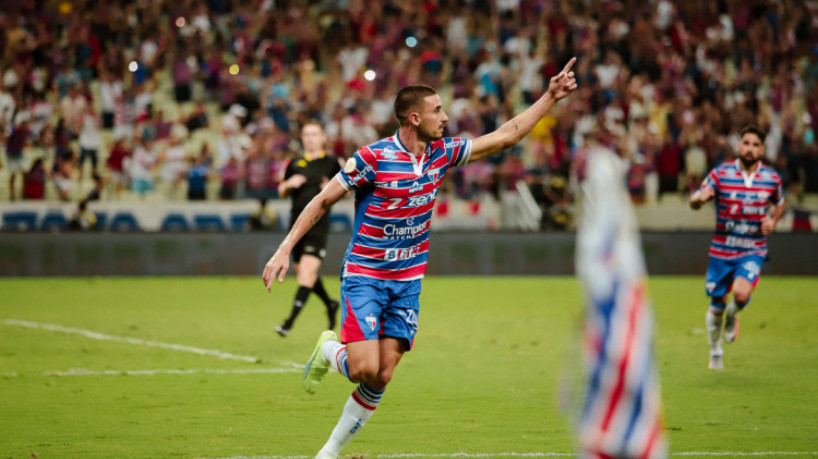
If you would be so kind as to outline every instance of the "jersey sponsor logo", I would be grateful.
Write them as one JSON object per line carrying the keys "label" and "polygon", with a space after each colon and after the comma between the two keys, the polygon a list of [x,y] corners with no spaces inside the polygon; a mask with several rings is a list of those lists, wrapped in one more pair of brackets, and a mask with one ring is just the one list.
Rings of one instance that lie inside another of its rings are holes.
{"label": "jersey sponsor logo", "polygon": [[[755,227],[744,222],[736,222],[731,220],[726,222],[725,226],[726,230],[736,233],[741,234],[747,234],[755,232]],[[745,209],[745,213],[749,213],[746,211]]]}
{"label": "jersey sponsor logo", "polygon": [[725,240],[725,245],[733,247],[750,248],[756,248],[756,241],[752,239],[746,239],[732,236],[728,236]]}
{"label": "jersey sponsor logo", "polygon": [[[428,222],[423,222],[412,226],[400,227],[391,223],[384,226],[383,231],[384,238],[389,239],[401,239],[414,238],[418,234],[422,233],[426,228]],[[411,225],[412,219],[406,221]]]}
{"label": "jersey sponsor logo", "polygon": [[380,207],[388,210],[392,210],[401,207],[422,207],[434,201],[437,191],[436,189],[432,193],[424,195],[412,196],[405,198],[398,197],[388,198],[381,202]]}
{"label": "jersey sponsor logo", "polygon": [[409,189],[408,191],[409,193],[413,193],[421,190],[424,187],[417,181],[415,181]]}
{"label": "jersey sponsor logo", "polygon": [[450,149],[454,148],[463,144],[463,140],[452,140],[452,141],[444,143],[444,148],[446,149]]}
{"label": "jersey sponsor logo", "polygon": [[352,158],[349,158],[344,167],[344,172],[348,174],[350,174],[354,171],[355,171],[357,167],[357,163],[355,157],[350,157]]}
{"label": "jersey sponsor logo", "polygon": [[390,249],[386,249],[384,253],[384,259],[388,261],[403,260],[414,258],[416,256],[420,253],[421,244],[419,244],[408,248]]}
{"label": "jersey sponsor logo", "polygon": [[357,185],[369,172],[373,171],[373,167],[369,164],[365,164],[365,165],[359,172],[356,176],[352,178],[352,182]]}
{"label": "jersey sponsor logo", "polygon": [[388,160],[394,160],[398,159],[396,154],[392,148],[387,146],[381,153],[381,157]]}

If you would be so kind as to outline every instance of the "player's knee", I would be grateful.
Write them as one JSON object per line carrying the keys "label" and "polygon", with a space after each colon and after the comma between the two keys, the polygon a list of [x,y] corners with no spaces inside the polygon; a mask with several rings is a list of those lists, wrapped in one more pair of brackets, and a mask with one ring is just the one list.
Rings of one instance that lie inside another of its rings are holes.
{"label": "player's knee", "polygon": [[734,300],[737,304],[738,305],[743,305],[749,302],[752,291],[736,291],[734,294]]}
{"label": "player's knee", "polygon": [[371,385],[375,382],[378,375],[378,370],[377,366],[370,365],[364,362],[364,363],[355,364],[349,363],[349,375],[351,380],[360,382],[364,382]]}
{"label": "player's knee", "polygon": [[377,377],[378,387],[384,387],[391,381],[393,374],[393,367],[388,369],[382,369],[378,372]]}

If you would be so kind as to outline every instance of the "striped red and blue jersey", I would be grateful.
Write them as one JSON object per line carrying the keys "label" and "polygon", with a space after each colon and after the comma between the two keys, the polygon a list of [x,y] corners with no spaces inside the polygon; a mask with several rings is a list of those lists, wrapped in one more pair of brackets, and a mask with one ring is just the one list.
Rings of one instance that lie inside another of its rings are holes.
{"label": "striped red and blue jersey", "polygon": [[751,173],[744,172],[738,160],[723,163],[710,171],[698,190],[713,189],[715,193],[716,215],[716,229],[709,252],[710,256],[723,259],[732,259],[748,255],[767,255],[766,236],[761,233],[761,220],[767,215],[769,206],[782,204],[783,200],[782,180],[775,170],[759,162],[756,170]]}
{"label": "striped red and blue jersey", "polygon": [[422,157],[417,158],[401,142],[397,134],[361,148],[349,159],[344,169],[335,176],[347,190],[355,189],[355,217],[352,237],[344,258],[342,276],[364,276],[378,279],[405,281],[422,278],[426,270],[430,226],[436,196],[443,177],[449,167],[466,165],[471,151],[471,140],[457,138],[443,138],[429,143]]}

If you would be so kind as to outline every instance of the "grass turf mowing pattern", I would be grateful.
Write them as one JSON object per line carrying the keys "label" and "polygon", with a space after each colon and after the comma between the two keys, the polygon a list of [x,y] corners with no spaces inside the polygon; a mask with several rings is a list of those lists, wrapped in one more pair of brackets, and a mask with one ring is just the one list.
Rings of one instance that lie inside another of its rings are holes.
{"label": "grass turf mowing pattern", "polygon": [[[312,296],[288,339],[282,339],[272,329],[288,314],[296,285],[291,279],[268,295],[257,278],[205,278],[1,279],[0,317],[71,327],[116,336],[205,348],[261,358],[256,364],[128,343],[89,339],[76,335],[0,323],[0,457],[26,458],[33,452],[42,457],[209,457],[313,455],[325,442],[354,386],[336,374],[329,375],[316,396],[302,392],[300,373],[262,374],[190,374],[53,376],[47,373],[80,368],[93,371],[132,370],[293,368],[287,363],[305,361],[326,321],[324,307]],[[572,453],[571,417],[559,410],[561,379],[577,382],[582,294],[573,277],[430,277],[424,281],[420,327],[414,349],[404,356],[374,418],[345,450],[345,454],[552,452]],[[657,320],[657,359],[661,374],[667,428],[672,452],[818,451],[813,425],[818,416],[818,342],[814,307],[818,286],[815,278],[763,278],[748,310],[742,314],[740,339],[725,348],[725,372],[708,372],[704,317],[707,304],[702,277],[659,277],[648,282]],[[325,278],[329,292],[338,292],[337,279]]]}

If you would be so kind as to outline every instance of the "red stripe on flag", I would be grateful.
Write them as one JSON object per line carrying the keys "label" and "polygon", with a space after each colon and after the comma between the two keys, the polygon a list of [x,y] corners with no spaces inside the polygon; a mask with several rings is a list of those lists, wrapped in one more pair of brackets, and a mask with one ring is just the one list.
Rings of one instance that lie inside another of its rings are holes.
{"label": "red stripe on flag", "polygon": [[619,366],[616,383],[612,395],[610,404],[604,418],[602,426],[602,431],[607,432],[612,418],[615,411],[624,391],[625,375],[629,363],[631,352],[631,348],[636,335],[635,333],[636,315],[640,308],[639,308],[642,297],[641,287],[637,286],[633,290],[632,297],[628,303],[628,323],[626,332],[625,351]]}

